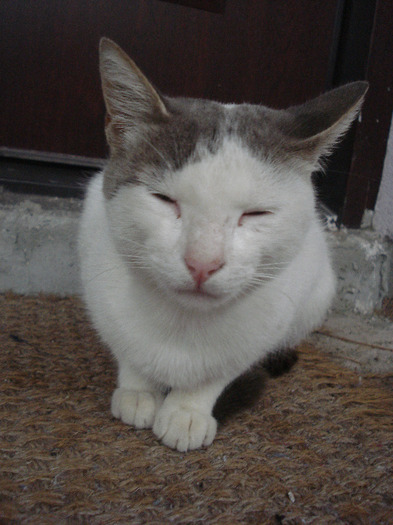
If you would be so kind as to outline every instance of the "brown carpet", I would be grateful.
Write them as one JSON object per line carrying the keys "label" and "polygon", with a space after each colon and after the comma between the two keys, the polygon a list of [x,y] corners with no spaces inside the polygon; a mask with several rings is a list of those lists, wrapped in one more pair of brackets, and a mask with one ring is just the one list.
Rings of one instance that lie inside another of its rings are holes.
{"label": "brown carpet", "polygon": [[160,445],[150,431],[136,431],[111,417],[109,410],[110,396],[115,383],[115,367],[109,355],[98,342],[88,324],[78,299],[42,296],[27,297],[6,294],[0,296],[1,385],[0,400],[0,514],[2,523],[183,524],[283,523],[288,524],[393,524],[393,381],[391,376],[359,376],[355,373],[341,368],[308,344],[299,348],[299,361],[290,372],[276,379],[267,379],[256,403],[222,423],[212,447],[182,455]]}

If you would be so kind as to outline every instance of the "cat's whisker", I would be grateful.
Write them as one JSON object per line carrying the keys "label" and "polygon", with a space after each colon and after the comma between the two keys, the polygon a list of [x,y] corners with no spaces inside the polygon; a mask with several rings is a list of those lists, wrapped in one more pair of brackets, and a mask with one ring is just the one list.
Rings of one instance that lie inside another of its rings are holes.
{"label": "cat's whisker", "polygon": [[146,257],[145,254],[140,254],[134,253],[132,254],[128,253],[120,252],[121,257],[124,259],[136,261],[145,261]]}
{"label": "cat's whisker", "polygon": [[131,265],[135,268],[143,268],[147,269],[151,267],[148,263],[147,263],[145,258],[132,257],[128,256],[123,256],[123,261],[124,259],[127,264],[133,264]]}
{"label": "cat's whisker", "polygon": [[[124,233],[123,230],[122,226],[118,226],[117,228],[112,228],[112,232],[117,240],[123,242],[127,243],[127,245],[134,246],[141,248],[141,249],[145,249],[145,247],[141,242],[134,239],[130,238],[130,236]],[[127,225],[125,225],[126,227],[127,229]]]}
{"label": "cat's whisker", "polygon": [[[115,272],[124,266],[120,265],[122,264],[118,265],[115,265],[104,269],[100,269],[100,271],[99,272],[94,274],[87,282],[90,282],[95,280],[101,277],[102,276],[112,272]],[[135,269],[151,270],[151,267],[145,263],[140,265],[138,261],[133,260],[132,263],[132,267]],[[94,271],[94,267],[92,266],[91,268],[93,272]]]}
{"label": "cat's whisker", "polygon": [[[115,272],[118,268],[119,270],[119,266],[114,266],[100,271],[97,273],[95,273],[85,282],[90,283],[101,277],[106,274],[110,273],[111,272]],[[94,267],[91,267],[91,269],[94,273]]]}
{"label": "cat's whisker", "polygon": [[134,269],[138,269],[151,270],[151,266],[147,264],[146,263],[144,260],[141,261],[133,259],[127,259],[126,262],[128,264]]}
{"label": "cat's whisker", "polygon": [[[273,271],[278,270],[280,271],[285,269],[288,265],[288,263],[275,263],[277,264],[263,265],[259,265],[257,268],[256,273],[257,273],[265,271],[270,271],[275,272]],[[244,271],[244,267],[240,265],[231,265],[231,270],[235,272],[239,272],[244,273],[241,271]]]}

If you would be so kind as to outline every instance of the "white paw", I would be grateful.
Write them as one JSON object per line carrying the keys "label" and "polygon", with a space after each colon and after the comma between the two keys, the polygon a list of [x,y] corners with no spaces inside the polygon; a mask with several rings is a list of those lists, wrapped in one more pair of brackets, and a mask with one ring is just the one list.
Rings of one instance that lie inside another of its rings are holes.
{"label": "white paw", "polygon": [[111,406],[111,411],[114,417],[121,419],[125,423],[140,429],[153,427],[154,420],[158,409],[159,401],[157,397],[154,393],[150,392],[127,390],[122,388],[118,388],[113,392]]}
{"label": "white paw", "polygon": [[202,413],[192,409],[183,408],[171,409],[168,407],[163,407],[158,412],[154,422],[153,431],[156,436],[166,445],[181,452],[191,450],[210,445],[214,439],[217,428],[217,422],[211,415]]}

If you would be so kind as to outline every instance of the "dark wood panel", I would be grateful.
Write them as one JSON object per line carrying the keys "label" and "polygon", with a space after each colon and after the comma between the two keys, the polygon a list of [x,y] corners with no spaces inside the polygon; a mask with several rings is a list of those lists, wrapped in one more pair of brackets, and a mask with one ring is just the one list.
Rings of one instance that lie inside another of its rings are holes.
{"label": "dark wood panel", "polygon": [[[341,14],[338,18],[337,28],[338,34],[335,58],[332,62],[333,70],[331,87],[336,87],[346,83],[365,78],[369,54],[369,49],[377,0],[341,0],[342,8]],[[353,126],[340,143],[328,160],[326,174],[321,174],[317,177],[319,194],[327,206],[337,214],[340,222],[342,217],[345,199],[348,175],[351,165],[356,126]]]}
{"label": "dark wood panel", "polygon": [[378,0],[366,77],[370,83],[370,87],[362,113],[361,122],[358,123],[346,195],[346,200],[343,217],[344,224],[350,227],[359,227],[365,210],[374,208],[381,178],[393,108],[393,0]]}
{"label": "dark wood panel", "polygon": [[7,0],[0,3],[0,64],[1,69],[0,88],[2,95],[0,102],[0,145],[24,149],[94,156],[102,156],[104,149],[104,138],[101,130],[103,106],[101,98],[97,96],[99,82],[96,58],[96,47],[100,32],[94,28],[94,19],[89,26],[89,9],[82,7],[86,2],[37,1]]}
{"label": "dark wood panel", "polygon": [[337,2],[298,0],[227,0],[221,14],[161,0],[67,0],[3,0],[0,4],[0,91],[0,146],[96,157],[104,157],[106,150],[103,129],[103,107],[97,68],[97,48],[100,37],[104,35],[116,40],[134,59],[159,88],[168,94],[212,98],[227,102],[263,102],[271,106],[280,107],[300,102],[323,91],[326,87]]}
{"label": "dark wood panel", "polygon": [[190,7],[201,9],[218,13],[223,13],[225,9],[226,0],[160,0],[162,1],[166,1],[171,3],[184,5]]}

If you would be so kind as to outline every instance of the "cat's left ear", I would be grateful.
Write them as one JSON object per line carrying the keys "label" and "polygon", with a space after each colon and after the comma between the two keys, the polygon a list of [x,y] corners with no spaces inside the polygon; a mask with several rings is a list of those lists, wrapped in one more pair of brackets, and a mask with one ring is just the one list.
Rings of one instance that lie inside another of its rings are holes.
{"label": "cat's left ear", "polygon": [[333,147],[348,129],[360,111],[365,95],[368,89],[368,82],[358,81],[343,86],[326,93],[302,105],[291,107],[285,111],[285,117],[282,122],[285,135],[288,139],[287,146],[291,152],[299,156],[310,165],[311,169],[318,167],[318,162],[320,158],[330,153]]}
{"label": "cat's left ear", "polygon": [[120,47],[108,38],[102,38],[100,42],[100,70],[103,92],[107,113],[107,131],[108,141],[112,146],[114,141],[118,142],[125,130],[139,130],[144,126],[164,121],[168,116],[168,112],[161,97],[136,65]]}

